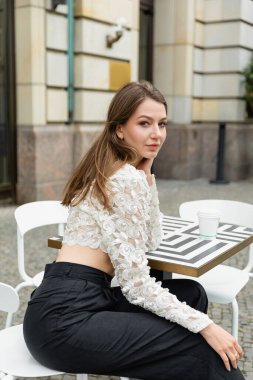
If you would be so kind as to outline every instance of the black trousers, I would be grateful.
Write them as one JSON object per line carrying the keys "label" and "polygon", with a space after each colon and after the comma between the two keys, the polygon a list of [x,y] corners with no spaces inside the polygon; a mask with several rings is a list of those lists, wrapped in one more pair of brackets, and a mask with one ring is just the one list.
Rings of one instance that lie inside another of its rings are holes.
{"label": "black trousers", "polygon": [[[90,373],[131,377],[148,380],[235,380],[244,379],[239,369],[228,372],[220,358],[205,341],[200,334],[194,334],[175,323],[166,320],[137,306],[130,304],[123,295],[119,287],[110,288],[111,277],[103,272],[84,265],[65,263],[53,263],[46,266],[43,282],[33,293],[24,318],[24,337],[31,354],[40,362],[50,368],[70,373]],[[165,280],[162,285],[169,288],[172,293],[176,294],[179,300],[184,301],[196,309],[206,312],[207,308],[207,298],[205,292],[199,283],[191,280]]]}

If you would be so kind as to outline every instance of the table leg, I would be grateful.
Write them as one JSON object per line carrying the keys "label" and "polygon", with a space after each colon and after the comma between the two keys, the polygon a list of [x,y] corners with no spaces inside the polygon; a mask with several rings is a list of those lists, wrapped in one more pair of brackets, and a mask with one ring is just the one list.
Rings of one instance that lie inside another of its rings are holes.
{"label": "table leg", "polygon": [[161,271],[156,269],[152,269],[151,267],[150,273],[151,277],[155,277],[157,281],[161,281],[167,279],[171,279],[172,277],[172,273],[168,272]]}

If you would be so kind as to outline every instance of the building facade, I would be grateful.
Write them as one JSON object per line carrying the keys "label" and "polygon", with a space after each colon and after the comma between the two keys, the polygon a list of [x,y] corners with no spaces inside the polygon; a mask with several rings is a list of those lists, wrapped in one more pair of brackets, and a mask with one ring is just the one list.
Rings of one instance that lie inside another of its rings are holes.
{"label": "building facade", "polygon": [[[42,0],[17,0],[13,3],[15,40],[14,50],[15,56],[16,138],[7,140],[18,148],[15,159],[15,149],[9,152],[9,161],[16,161],[16,198],[18,203],[44,199],[60,199],[65,184],[73,169],[103,128],[107,107],[116,90],[131,80],[150,79],[163,93],[168,103],[169,115],[168,138],[154,166],[155,173],[159,178],[191,179],[200,177],[215,178],[219,124],[226,123],[225,155],[224,169],[227,180],[238,180],[253,176],[253,125],[246,119],[244,95],[243,70],[251,58],[253,47],[253,0],[71,0],[64,1]],[[2,7],[6,6],[6,1],[2,0]]]}

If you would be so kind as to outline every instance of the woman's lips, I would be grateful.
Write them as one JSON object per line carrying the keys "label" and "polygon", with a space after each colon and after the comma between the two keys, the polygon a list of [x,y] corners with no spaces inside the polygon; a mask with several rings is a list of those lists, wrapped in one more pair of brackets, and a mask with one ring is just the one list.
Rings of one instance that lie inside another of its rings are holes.
{"label": "woman's lips", "polygon": [[154,144],[147,145],[148,148],[152,150],[158,150],[160,146],[160,145],[155,144]]}

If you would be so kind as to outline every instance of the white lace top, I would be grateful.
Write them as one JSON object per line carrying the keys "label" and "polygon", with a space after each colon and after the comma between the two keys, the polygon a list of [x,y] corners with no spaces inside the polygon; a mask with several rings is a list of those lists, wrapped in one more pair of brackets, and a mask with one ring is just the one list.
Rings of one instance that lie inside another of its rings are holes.
{"label": "white lace top", "polygon": [[127,163],[110,177],[109,184],[111,188],[110,199],[112,210],[109,211],[103,208],[96,198],[88,196],[78,205],[70,208],[70,213],[65,231],[63,243],[76,244],[93,248],[100,248],[108,254],[115,270],[115,274],[122,291],[129,302],[142,307],[160,316],[177,323],[193,332],[198,332],[212,322],[206,314],[202,313],[179,301],[176,296],[172,295],[167,288],[162,288],[161,283],[149,276],[150,269],[144,252],[156,249],[161,241],[161,218],[160,214],[158,196],[154,178],[152,187],[149,186],[144,172],[137,169]]}

